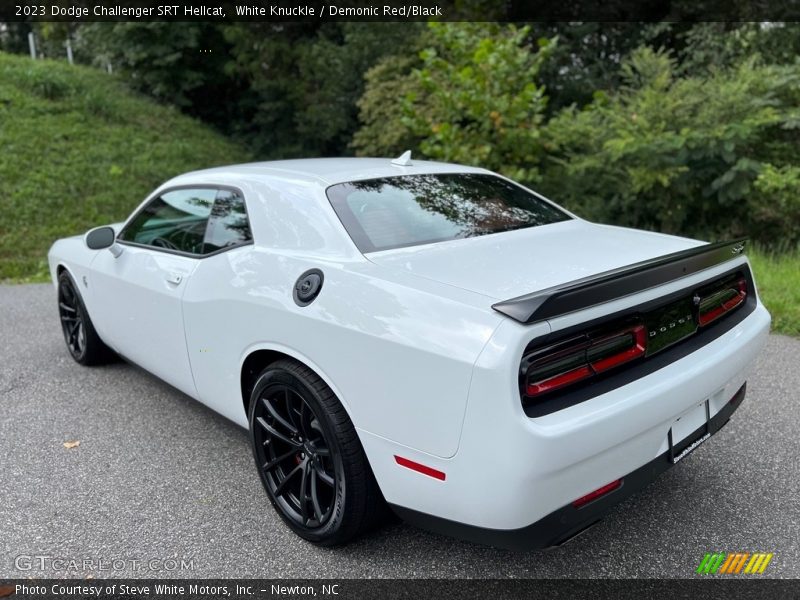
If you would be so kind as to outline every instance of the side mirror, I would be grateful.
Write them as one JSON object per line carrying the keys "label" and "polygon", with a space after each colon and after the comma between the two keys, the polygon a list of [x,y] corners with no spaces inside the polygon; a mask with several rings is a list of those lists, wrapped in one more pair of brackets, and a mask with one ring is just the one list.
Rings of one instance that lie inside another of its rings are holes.
{"label": "side mirror", "polygon": [[110,249],[115,258],[121,254],[121,248],[115,244],[116,234],[113,228],[109,226],[102,226],[90,230],[85,234],[84,239],[86,245],[89,249],[96,250],[100,250],[106,248]]}

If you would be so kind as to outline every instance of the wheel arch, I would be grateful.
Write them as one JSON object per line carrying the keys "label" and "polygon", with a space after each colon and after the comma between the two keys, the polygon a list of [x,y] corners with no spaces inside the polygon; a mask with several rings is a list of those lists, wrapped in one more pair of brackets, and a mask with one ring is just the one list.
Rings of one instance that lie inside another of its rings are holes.
{"label": "wheel arch", "polygon": [[243,355],[240,365],[239,374],[240,394],[246,421],[249,415],[250,397],[254,385],[260,373],[271,364],[282,359],[289,359],[298,362],[314,372],[328,385],[341,403],[357,430],[357,423],[344,396],[334,383],[331,377],[311,359],[291,348],[277,344],[259,344],[249,348]]}
{"label": "wheel arch", "polygon": [[58,279],[63,272],[67,272],[73,280],[78,284],[73,271],[64,261],[59,261],[56,266],[55,273],[55,281],[56,287],[58,284]]}

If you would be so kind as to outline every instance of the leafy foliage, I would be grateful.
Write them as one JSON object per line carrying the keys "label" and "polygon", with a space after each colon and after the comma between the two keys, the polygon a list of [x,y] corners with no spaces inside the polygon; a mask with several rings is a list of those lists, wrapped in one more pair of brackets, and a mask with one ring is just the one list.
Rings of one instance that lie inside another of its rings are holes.
{"label": "leafy foliage", "polygon": [[[218,127],[223,128],[243,115],[241,102],[245,84],[226,72],[231,47],[225,38],[222,25],[211,22],[119,22],[115,23],[90,23],[82,25],[73,34],[76,57],[79,61],[91,63],[104,69],[109,65],[134,89],[175,106]],[[65,33],[51,24],[43,24],[41,31],[44,38],[62,39]]]}
{"label": "leafy foliage", "polygon": [[546,105],[544,89],[535,83],[536,74],[553,44],[543,39],[538,52],[532,52],[525,42],[530,29],[492,24],[447,24],[431,23],[422,42],[423,48],[415,58],[389,56],[367,73],[367,87],[359,105],[364,126],[354,135],[353,144],[359,154],[398,154],[409,147],[417,147],[428,157],[441,160],[481,165],[520,178],[530,178],[541,153],[539,131]]}
{"label": "leafy foliage", "polygon": [[403,118],[406,110],[403,99],[407,97],[415,98],[421,95],[422,91],[419,81],[412,76],[412,70],[420,65],[419,55],[403,56],[390,55],[386,57],[365,73],[365,91],[358,101],[359,117],[362,123],[359,129],[354,133],[351,145],[359,156],[396,156],[408,149],[417,147],[420,141]]}
{"label": "leafy foliage", "polygon": [[550,42],[542,40],[539,52],[533,52],[523,44],[529,29],[510,26],[502,28],[496,25],[469,24],[456,26],[437,23],[430,25],[434,44],[421,52],[422,67],[412,73],[422,89],[421,96],[406,96],[406,121],[411,131],[421,138],[420,149],[427,156],[445,161],[481,165],[519,179],[529,179],[541,153],[539,133],[547,100],[543,88],[534,82]]}
{"label": "leafy foliage", "polygon": [[[752,59],[733,69],[716,71],[707,77],[677,77],[677,64],[668,54],[645,47],[633,53],[623,66],[624,85],[614,94],[601,94],[583,110],[572,107],[551,120],[547,128],[549,162],[541,188],[589,218],[699,237],[719,237],[747,234],[765,242],[774,242],[777,235],[791,244],[800,240],[800,221],[793,193],[797,185],[796,159],[800,70],[797,66],[757,66]],[[782,194],[780,207],[775,205],[775,192]]]}
{"label": "leafy foliage", "polygon": [[388,52],[402,52],[407,45],[415,42],[420,27],[419,23],[325,23],[321,25],[304,23],[281,24],[278,32],[271,23],[259,23],[246,26],[231,26],[226,29],[226,37],[232,45],[229,71],[249,82],[247,120],[236,124],[237,129],[262,156],[269,158],[349,154],[349,142],[357,125],[357,101],[364,89],[363,74]]}
{"label": "leafy foliage", "polygon": [[248,153],[173,108],[163,107],[131,92],[115,78],[97,70],[84,67],[71,67],[63,62],[37,61],[0,53],[0,182],[0,195],[3,199],[0,214],[0,279],[28,277],[44,270],[47,249],[56,238],[84,233],[90,227],[122,220],[157,185],[168,178],[189,170],[248,160]]}

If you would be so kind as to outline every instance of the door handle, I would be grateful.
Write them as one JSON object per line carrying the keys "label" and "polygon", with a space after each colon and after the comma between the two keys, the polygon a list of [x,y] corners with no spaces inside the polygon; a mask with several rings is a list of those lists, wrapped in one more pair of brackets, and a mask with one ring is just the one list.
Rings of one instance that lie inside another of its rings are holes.
{"label": "door handle", "polygon": [[166,276],[166,281],[171,284],[177,285],[181,283],[182,279],[183,278],[181,274],[177,273],[171,273]]}

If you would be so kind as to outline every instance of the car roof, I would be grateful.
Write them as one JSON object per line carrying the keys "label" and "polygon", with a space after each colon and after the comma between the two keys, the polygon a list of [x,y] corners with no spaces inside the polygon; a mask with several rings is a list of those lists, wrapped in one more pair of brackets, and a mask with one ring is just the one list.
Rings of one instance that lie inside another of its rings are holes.
{"label": "car roof", "polygon": [[223,177],[226,179],[264,177],[272,179],[313,181],[325,186],[344,182],[401,175],[462,172],[489,173],[484,169],[454,164],[411,159],[407,166],[394,165],[391,158],[314,158],[246,163],[196,171],[176,177],[169,183],[174,184],[187,179],[197,180],[205,178]]}

